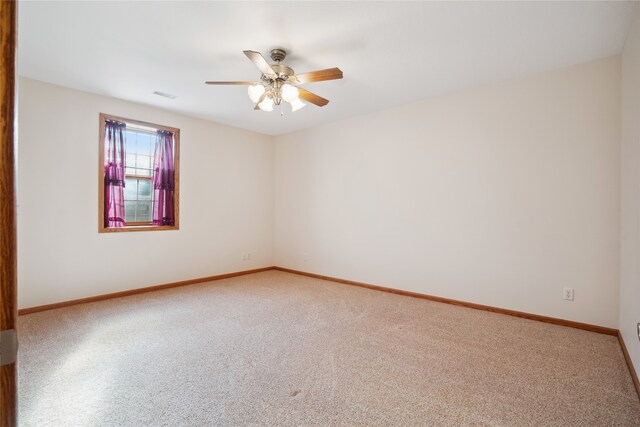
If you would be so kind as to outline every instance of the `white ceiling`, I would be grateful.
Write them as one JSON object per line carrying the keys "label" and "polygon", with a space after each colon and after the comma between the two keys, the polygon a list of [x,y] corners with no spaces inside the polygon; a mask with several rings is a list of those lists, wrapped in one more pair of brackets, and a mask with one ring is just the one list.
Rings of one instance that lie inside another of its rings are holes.
{"label": "white ceiling", "polygon": [[[22,2],[19,6],[19,74],[34,79],[150,105],[267,134],[276,135],[475,86],[609,56],[620,54],[636,2],[225,2]],[[256,80],[260,73],[241,51],[257,50],[267,57],[270,48],[283,47],[291,53],[285,62],[298,73],[337,66],[344,71],[344,80],[305,84],[305,88],[332,101],[323,109],[310,105],[296,113],[255,112],[243,86],[204,86],[204,80]],[[174,101],[154,95],[154,90],[177,95]]]}

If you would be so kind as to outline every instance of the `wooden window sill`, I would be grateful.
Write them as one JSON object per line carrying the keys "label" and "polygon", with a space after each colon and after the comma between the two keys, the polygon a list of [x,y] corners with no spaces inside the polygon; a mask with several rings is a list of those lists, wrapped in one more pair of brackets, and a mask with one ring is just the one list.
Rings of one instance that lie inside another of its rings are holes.
{"label": "wooden window sill", "polygon": [[164,226],[142,225],[134,225],[132,226],[120,227],[116,227],[108,228],[102,227],[98,230],[100,234],[101,233],[124,232],[147,231],[156,231],[175,230],[179,230],[179,226]]}

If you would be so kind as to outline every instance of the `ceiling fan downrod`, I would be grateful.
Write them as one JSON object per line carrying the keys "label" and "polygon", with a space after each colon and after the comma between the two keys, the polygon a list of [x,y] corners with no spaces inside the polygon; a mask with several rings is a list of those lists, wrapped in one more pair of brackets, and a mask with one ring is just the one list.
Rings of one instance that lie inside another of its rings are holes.
{"label": "ceiling fan downrod", "polygon": [[286,56],[286,51],[282,49],[276,48],[271,50],[270,55],[271,59],[276,62],[280,62],[284,60]]}

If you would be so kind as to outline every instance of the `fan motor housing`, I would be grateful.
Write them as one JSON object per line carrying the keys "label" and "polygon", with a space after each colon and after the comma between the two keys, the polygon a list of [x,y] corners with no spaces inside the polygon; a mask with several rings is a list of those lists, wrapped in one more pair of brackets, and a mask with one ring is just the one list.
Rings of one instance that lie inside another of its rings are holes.
{"label": "fan motor housing", "polygon": [[279,79],[280,78],[286,80],[295,75],[295,73],[293,69],[289,67],[279,64],[272,64],[271,67],[277,74]]}

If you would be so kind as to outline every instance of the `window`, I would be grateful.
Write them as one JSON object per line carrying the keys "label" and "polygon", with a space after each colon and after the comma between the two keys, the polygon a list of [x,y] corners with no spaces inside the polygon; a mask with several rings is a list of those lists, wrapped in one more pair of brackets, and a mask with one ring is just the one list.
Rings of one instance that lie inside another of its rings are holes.
{"label": "window", "polygon": [[130,126],[127,126],[125,135],[126,143],[125,170],[124,208],[125,216],[126,225],[152,225],[151,211],[154,157],[156,132]]}
{"label": "window", "polygon": [[179,129],[132,120],[100,113],[99,212],[99,232],[158,230],[178,230],[179,172]]}

